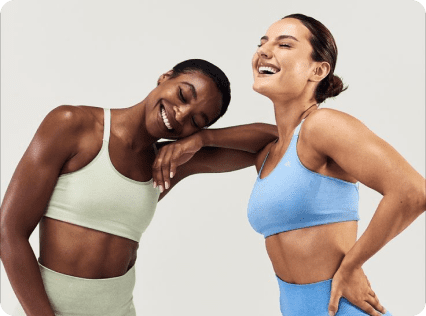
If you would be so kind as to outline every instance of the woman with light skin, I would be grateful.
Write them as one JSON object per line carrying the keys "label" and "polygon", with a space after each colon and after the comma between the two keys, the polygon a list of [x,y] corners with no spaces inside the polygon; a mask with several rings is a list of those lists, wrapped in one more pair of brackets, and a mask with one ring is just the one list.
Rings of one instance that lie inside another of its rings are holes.
{"label": "woman with light skin", "polygon": [[[157,202],[165,194],[163,184],[153,187],[152,168],[157,149],[165,144],[156,142],[162,138],[179,139],[197,132],[202,144],[211,146],[198,152],[191,161],[181,168],[175,182],[193,174],[205,172],[224,172],[240,169],[254,164],[257,152],[277,136],[276,127],[268,124],[253,124],[217,130],[206,129],[225,113],[230,101],[230,84],[224,73],[214,65],[202,60],[189,60],[179,64],[159,78],[157,87],[142,101],[132,107],[112,110],[86,106],[61,106],[51,111],[43,121],[18,165],[7,190],[1,208],[1,258],[12,286],[20,303],[14,315],[70,315],[135,316],[132,295],[135,279],[135,262],[140,238],[153,217]],[[28,240],[32,232],[40,222],[40,256],[37,260]]]}
{"label": "woman with light skin", "polygon": [[[279,137],[257,154],[256,167],[259,174],[250,198],[248,209],[249,220],[254,229],[265,236],[266,248],[276,274],[280,290],[280,305],[282,314],[287,316],[368,315],[390,315],[380,303],[362,269],[363,264],[392,239],[411,224],[426,208],[425,179],[409,165],[399,153],[354,117],[339,111],[328,109],[318,109],[319,104],[329,97],[334,97],[346,89],[340,78],[334,75],[337,57],[337,47],[329,30],[316,19],[295,13],[272,24],[262,38],[252,61],[254,80],[253,89],[273,101]],[[170,182],[169,171],[178,175],[181,155],[199,148],[189,146],[191,140],[197,138],[197,134],[163,148],[157,159],[162,159],[163,170],[154,174],[154,180],[161,184]],[[382,194],[382,199],[369,225],[357,241],[358,201],[358,181]]]}

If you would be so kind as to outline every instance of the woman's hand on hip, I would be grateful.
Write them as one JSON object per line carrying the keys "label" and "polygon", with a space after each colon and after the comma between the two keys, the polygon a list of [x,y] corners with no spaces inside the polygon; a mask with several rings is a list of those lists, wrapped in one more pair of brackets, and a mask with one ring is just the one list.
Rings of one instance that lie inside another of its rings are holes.
{"label": "woman's hand on hip", "polygon": [[386,313],[385,308],[381,305],[366,276],[361,268],[348,268],[341,266],[334,275],[332,282],[331,295],[328,309],[329,311],[329,315],[334,316],[337,312],[340,298],[343,297],[370,315],[375,316],[379,316]]}

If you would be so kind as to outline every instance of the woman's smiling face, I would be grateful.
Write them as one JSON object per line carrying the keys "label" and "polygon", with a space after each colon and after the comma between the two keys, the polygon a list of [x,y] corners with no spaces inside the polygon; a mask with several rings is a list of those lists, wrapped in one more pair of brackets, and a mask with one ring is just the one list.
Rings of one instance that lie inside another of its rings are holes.
{"label": "woman's smiling face", "polygon": [[222,98],[220,93],[214,82],[210,78],[199,72],[193,71],[194,72],[183,73],[176,77],[171,78],[171,72],[163,75],[159,80],[159,84],[150,94],[148,98],[149,104],[147,108],[146,119],[146,126],[149,134],[157,138],[165,138],[174,139],[188,136],[202,129],[210,124],[220,113]]}
{"label": "woman's smiling face", "polygon": [[277,97],[280,98],[294,98],[304,92],[310,77],[315,71],[315,62],[311,59],[312,47],[310,43],[311,32],[298,20],[293,18],[286,18],[276,22],[270,26],[265,35],[261,38],[259,47],[252,59],[252,64],[254,79],[253,89],[257,92],[266,96],[273,100]]}

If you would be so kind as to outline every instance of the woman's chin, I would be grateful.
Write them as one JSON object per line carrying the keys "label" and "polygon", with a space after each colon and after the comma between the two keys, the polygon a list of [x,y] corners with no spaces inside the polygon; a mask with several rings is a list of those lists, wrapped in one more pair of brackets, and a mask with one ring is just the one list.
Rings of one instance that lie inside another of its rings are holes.
{"label": "woman's chin", "polygon": [[255,82],[252,87],[254,91],[260,94],[266,96],[264,97],[269,97],[269,93],[268,93],[270,89],[264,85],[260,85]]}

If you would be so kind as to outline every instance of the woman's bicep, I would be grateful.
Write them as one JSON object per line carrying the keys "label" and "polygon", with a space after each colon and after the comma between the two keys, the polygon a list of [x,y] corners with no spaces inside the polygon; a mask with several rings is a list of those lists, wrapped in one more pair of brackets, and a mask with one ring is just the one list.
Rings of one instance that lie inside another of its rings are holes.
{"label": "woman's bicep", "polygon": [[69,120],[69,117],[64,120],[63,113],[55,113],[47,116],[40,126],[26,151],[18,164],[10,182],[4,197],[1,208],[2,233],[24,234],[28,238],[43,215],[47,204],[57,180],[58,176],[63,165],[72,154],[74,149],[75,141],[71,140],[73,126],[73,122]]}
{"label": "woman's bicep", "polygon": [[317,121],[314,128],[309,133],[314,139],[310,143],[314,144],[317,150],[332,159],[346,172],[367,186],[383,194],[402,187],[406,188],[418,188],[420,181],[423,179],[393,147],[376,135],[358,120],[348,115],[335,111],[329,111],[326,113],[323,112],[322,117],[317,117]]}

